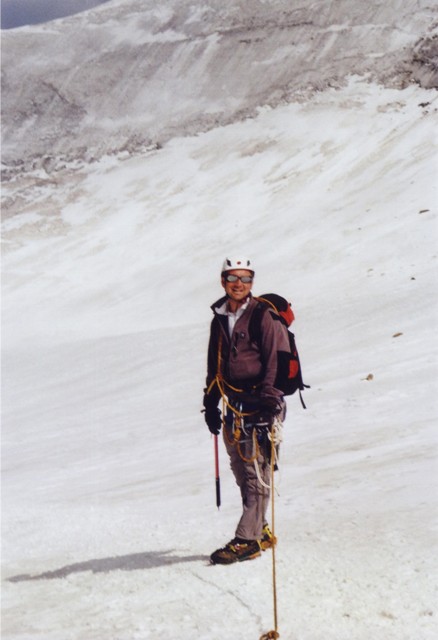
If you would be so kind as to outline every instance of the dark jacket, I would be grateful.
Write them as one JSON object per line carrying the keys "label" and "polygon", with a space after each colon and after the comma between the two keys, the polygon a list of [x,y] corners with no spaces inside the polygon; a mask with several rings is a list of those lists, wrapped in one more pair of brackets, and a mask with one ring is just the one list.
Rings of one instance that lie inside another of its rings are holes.
{"label": "dark jacket", "polygon": [[260,340],[255,341],[250,334],[250,320],[258,301],[251,296],[248,306],[236,323],[230,337],[228,329],[228,317],[225,311],[227,297],[223,297],[212,305],[214,316],[211,325],[208,351],[207,386],[214,398],[220,399],[220,389],[213,382],[218,374],[223,381],[223,388],[227,396],[245,401],[250,399],[276,398],[280,400],[283,396],[282,392],[274,387],[277,370],[278,352],[283,351],[291,353],[286,329],[274,312],[268,311],[262,314]]}

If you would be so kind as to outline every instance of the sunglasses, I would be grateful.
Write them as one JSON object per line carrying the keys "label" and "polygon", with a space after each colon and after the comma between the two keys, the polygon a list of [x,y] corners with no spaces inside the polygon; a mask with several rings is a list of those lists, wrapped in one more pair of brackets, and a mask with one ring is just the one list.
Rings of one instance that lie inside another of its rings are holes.
{"label": "sunglasses", "polygon": [[240,277],[236,275],[232,274],[226,274],[225,277],[226,282],[231,283],[237,282],[239,280],[244,284],[248,284],[252,282],[253,280],[253,276],[244,276]]}

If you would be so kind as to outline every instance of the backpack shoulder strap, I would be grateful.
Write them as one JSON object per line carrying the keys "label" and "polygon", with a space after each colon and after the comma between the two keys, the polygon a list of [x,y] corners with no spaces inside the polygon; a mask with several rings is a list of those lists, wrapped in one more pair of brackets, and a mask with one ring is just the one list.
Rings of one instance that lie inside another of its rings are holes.
{"label": "backpack shoulder strap", "polygon": [[255,298],[258,302],[263,304],[268,307],[269,307],[273,310],[278,314],[279,313],[277,308],[273,302],[266,297],[262,296],[257,296],[259,297],[255,297]]}
{"label": "backpack shoulder strap", "polygon": [[257,300],[257,304],[254,309],[251,315],[249,322],[248,329],[250,340],[259,344],[261,343],[261,327],[263,315],[267,312],[269,308],[264,300],[254,297],[255,300]]}

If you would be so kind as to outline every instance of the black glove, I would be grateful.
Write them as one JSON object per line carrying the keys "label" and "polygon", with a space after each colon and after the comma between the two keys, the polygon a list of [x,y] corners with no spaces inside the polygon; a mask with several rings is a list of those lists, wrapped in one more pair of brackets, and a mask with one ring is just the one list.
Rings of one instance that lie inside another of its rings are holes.
{"label": "black glove", "polygon": [[273,397],[263,397],[260,399],[259,410],[260,412],[274,417],[280,414],[282,407],[280,402],[277,398]]}
{"label": "black glove", "polygon": [[205,420],[209,430],[213,435],[218,435],[221,429],[222,423],[220,410],[218,408],[210,410],[205,409]]}
{"label": "black glove", "polygon": [[221,412],[217,406],[217,400],[210,396],[206,394],[203,401],[204,407],[205,421],[207,425],[210,432],[214,435],[218,435],[220,431],[222,424],[221,416]]}
{"label": "black glove", "polygon": [[278,399],[273,397],[261,397],[258,410],[257,421],[259,423],[267,423],[270,427],[273,424],[275,417],[281,413],[282,407]]}

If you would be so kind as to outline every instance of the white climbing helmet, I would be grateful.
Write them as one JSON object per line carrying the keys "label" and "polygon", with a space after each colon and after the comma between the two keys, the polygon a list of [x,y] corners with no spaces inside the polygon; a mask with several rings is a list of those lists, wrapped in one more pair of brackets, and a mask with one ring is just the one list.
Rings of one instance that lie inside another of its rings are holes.
{"label": "white climbing helmet", "polygon": [[254,271],[251,260],[245,257],[232,258],[225,258],[222,268],[222,275],[228,271],[238,269],[243,269],[251,271],[254,276]]}

